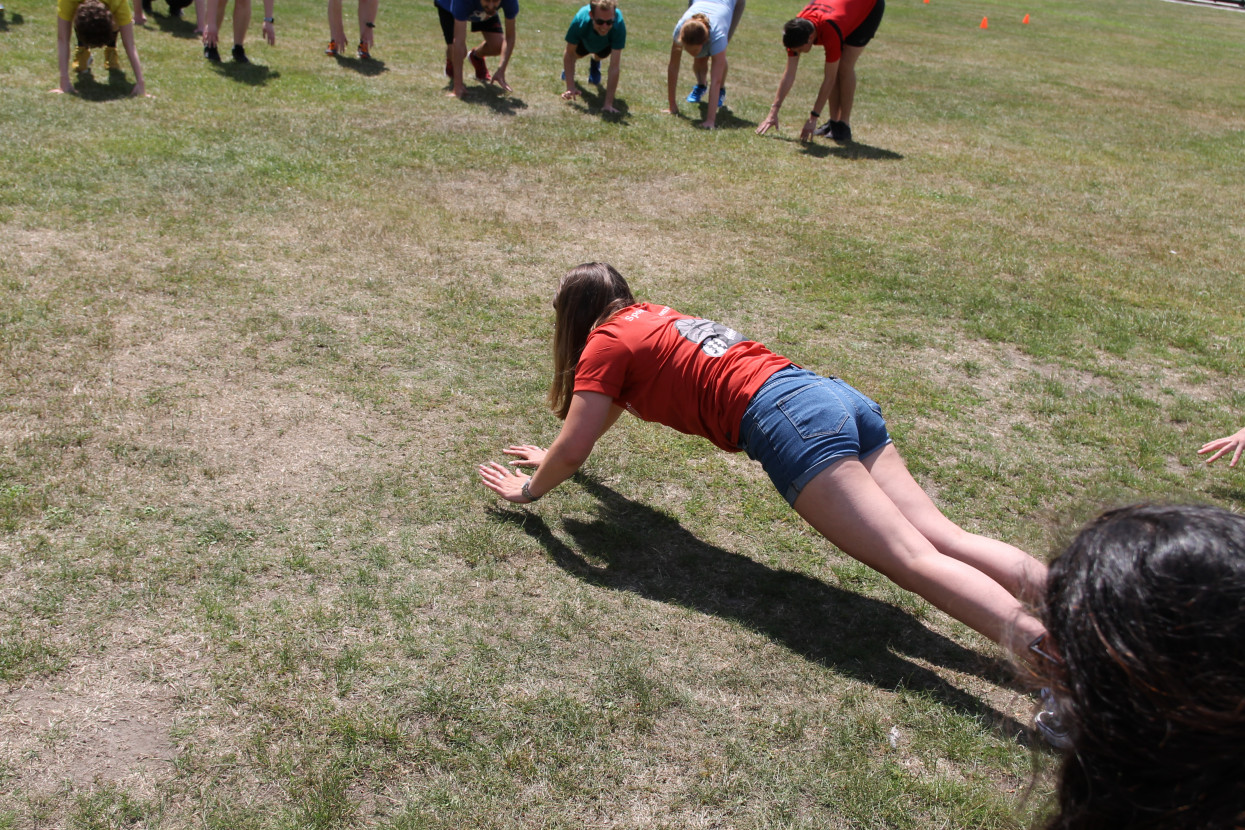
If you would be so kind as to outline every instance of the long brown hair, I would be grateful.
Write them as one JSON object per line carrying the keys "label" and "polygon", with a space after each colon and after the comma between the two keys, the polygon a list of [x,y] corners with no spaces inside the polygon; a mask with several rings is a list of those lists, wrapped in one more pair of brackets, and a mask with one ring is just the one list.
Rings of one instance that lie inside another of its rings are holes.
{"label": "long brown hair", "polygon": [[554,372],[549,394],[550,407],[560,419],[565,419],[573,396],[575,371],[584,346],[590,332],[620,310],[634,304],[635,300],[626,281],[616,269],[606,263],[584,263],[570,270],[562,279],[555,297]]}

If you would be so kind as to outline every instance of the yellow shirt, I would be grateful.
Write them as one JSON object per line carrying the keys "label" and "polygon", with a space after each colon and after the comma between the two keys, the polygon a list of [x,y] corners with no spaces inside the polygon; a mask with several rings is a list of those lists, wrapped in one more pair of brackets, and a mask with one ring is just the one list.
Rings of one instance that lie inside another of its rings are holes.
{"label": "yellow shirt", "polygon": [[[100,0],[109,9],[113,17],[115,26],[119,29],[133,21],[132,12],[129,0]],[[58,0],[58,15],[60,19],[71,22],[82,0]]]}

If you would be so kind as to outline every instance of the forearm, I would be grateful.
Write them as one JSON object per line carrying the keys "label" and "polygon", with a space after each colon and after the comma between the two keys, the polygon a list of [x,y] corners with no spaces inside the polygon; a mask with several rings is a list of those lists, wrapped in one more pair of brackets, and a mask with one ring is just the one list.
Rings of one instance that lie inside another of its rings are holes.
{"label": "forearm", "polygon": [[512,55],[515,46],[516,36],[516,30],[513,20],[506,20],[504,39],[500,64],[497,73],[504,76]]}
{"label": "forearm", "polygon": [[712,57],[712,66],[710,76],[709,98],[707,104],[706,119],[705,123],[711,125],[715,124],[716,116],[719,106],[719,94],[722,87],[727,68],[727,61],[725,53],[721,53]]}
{"label": "forearm", "polygon": [[62,89],[68,89],[71,85],[69,74],[69,35],[71,28],[70,22],[58,18],[58,33],[57,44],[58,64],[60,79],[60,85]]}
{"label": "forearm", "polygon": [[616,51],[611,55],[609,67],[604,107],[612,107],[614,102],[616,91],[620,76],[620,54]]}
{"label": "forearm", "polygon": [[143,72],[137,50],[133,30],[133,24],[128,24],[120,30],[122,42],[135,76],[136,89],[145,90],[145,82]]}
{"label": "forearm", "polygon": [[575,91],[574,78],[574,72],[577,59],[577,55],[573,46],[568,43],[564,51],[563,62],[564,79],[567,91]]}
{"label": "forearm", "polygon": [[795,80],[795,71],[789,62],[788,68],[784,73],[779,85],[774,102],[773,103],[770,112],[770,117],[776,117]]}
{"label": "forearm", "polygon": [[678,108],[678,104],[676,96],[676,90],[681,59],[681,51],[676,44],[673,48],[668,64],[667,77],[668,97],[669,111],[676,112]]}

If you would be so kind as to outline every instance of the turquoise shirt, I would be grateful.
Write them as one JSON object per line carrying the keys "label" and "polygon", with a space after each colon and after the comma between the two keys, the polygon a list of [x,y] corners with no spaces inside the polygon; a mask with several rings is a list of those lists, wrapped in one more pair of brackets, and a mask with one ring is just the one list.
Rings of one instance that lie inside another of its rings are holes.
{"label": "turquoise shirt", "polygon": [[583,45],[588,53],[600,53],[608,47],[614,50],[621,50],[625,47],[626,30],[621,11],[614,9],[614,24],[604,36],[600,35],[592,23],[590,5],[585,5],[575,15],[564,38],[568,44]]}

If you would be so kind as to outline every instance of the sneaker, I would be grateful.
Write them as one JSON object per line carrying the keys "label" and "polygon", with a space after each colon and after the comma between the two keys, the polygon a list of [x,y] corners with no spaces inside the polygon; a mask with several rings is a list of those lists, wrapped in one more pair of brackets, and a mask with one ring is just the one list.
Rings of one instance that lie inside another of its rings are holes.
{"label": "sneaker", "polygon": [[846,122],[838,121],[829,121],[831,139],[838,143],[850,143],[852,140],[852,135],[850,127]]}
{"label": "sneaker", "polygon": [[600,85],[602,80],[601,69],[601,61],[594,59],[590,59],[588,78],[588,83],[595,85]]}
{"label": "sneaker", "polygon": [[371,60],[369,45],[363,42],[360,42],[357,47],[356,56],[358,60]]}
{"label": "sneaker", "polygon": [[473,49],[467,53],[467,57],[471,63],[475,71],[475,76],[478,81],[485,82],[491,81],[491,76],[487,68],[486,63],[484,58],[476,55]]}
{"label": "sneaker", "polygon": [[339,45],[336,41],[330,40],[325,50],[325,55],[333,57],[339,57],[341,52],[345,47],[345,43]]}
{"label": "sneaker", "polygon": [[235,44],[233,47],[231,52],[233,61],[239,64],[249,64],[251,63],[245,52],[244,48],[242,44]]}
{"label": "sneaker", "polygon": [[720,108],[724,107],[726,96],[726,89],[723,85],[720,89],[718,100],[718,107]]}
{"label": "sneaker", "polygon": [[92,60],[89,48],[81,46],[77,46],[75,50],[71,65],[72,70],[78,74],[89,73]]}
{"label": "sneaker", "polygon": [[700,103],[708,89],[707,85],[696,84],[686,98],[686,102],[691,103]]}
{"label": "sneaker", "polygon": [[1072,748],[1072,743],[1068,730],[1063,724],[1058,712],[1058,706],[1053,694],[1048,688],[1042,688],[1040,694],[1042,708],[1035,716],[1034,720],[1037,730],[1050,745],[1057,749],[1066,750]]}
{"label": "sneaker", "polygon": [[106,69],[110,71],[121,71],[122,69],[117,49],[111,45],[104,48],[104,60]]}
{"label": "sneaker", "polygon": [[204,57],[209,61],[215,63],[220,63],[221,59],[217,44],[206,44],[203,49]]}

